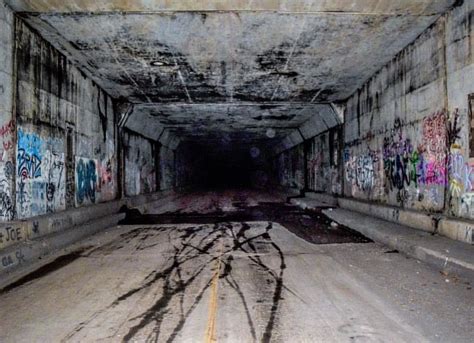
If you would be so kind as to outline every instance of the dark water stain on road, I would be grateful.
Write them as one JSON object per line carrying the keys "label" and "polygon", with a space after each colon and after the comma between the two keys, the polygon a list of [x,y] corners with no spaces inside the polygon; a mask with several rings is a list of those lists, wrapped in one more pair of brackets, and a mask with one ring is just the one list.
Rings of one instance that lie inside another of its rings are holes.
{"label": "dark water stain on road", "polygon": [[30,273],[0,290],[0,294],[6,293],[16,288],[31,282],[38,279],[42,278],[70,264],[83,256],[82,254],[88,249],[84,248],[61,256]]}
{"label": "dark water stain on road", "polygon": [[[211,270],[218,259],[222,265],[218,277],[235,292],[247,319],[248,329],[254,341],[269,342],[278,319],[283,290],[288,290],[284,284],[285,257],[277,244],[273,242],[271,235],[274,223],[270,222],[256,231],[247,222],[234,223],[224,222],[203,225],[195,224],[184,227],[168,226],[164,227],[154,226],[135,228],[119,236],[107,244],[88,251],[87,257],[109,256],[114,250],[121,250],[124,246],[133,247],[132,252],[136,250],[153,249],[155,241],[162,241],[165,236],[172,234],[176,236],[170,243],[172,253],[165,261],[165,266],[157,269],[144,276],[137,287],[127,290],[113,301],[80,323],[66,336],[63,340],[79,339],[82,332],[110,314],[125,303],[131,311],[120,327],[129,327],[123,338],[124,342],[145,338],[146,341],[162,341],[171,342],[179,339],[179,334],[192,313],[203,299],[211,284],[213,278],[204,272]],[[257,337],[256,324],[251,312],[252,306],[234,275],[234,253],[244,253],[241,258],[249,259],[250,268],[254,269],[261,278],[259,282],[262,293],[272,305],[270,311],[262,316],[266,318],[263,326],[264,330],[261,337]],[[150,291],[160,294],[141,314],[133,313],[134,303]],[[262,252],[278,256],[280,262],[278,268],[272,268],[259,256]],[[172,330],[162,331],[163,322],[173,317]],[[191,295],[191,301],[184,302],[184,294]],[[196,280],[204,278],[210,278],[203,283]],[[142,245],[143,241],[148,241],[147,248]],[[225,244],[219,249],[220,242]]]}
{"label": "dark water stain on road", "polygon": [[[188,213],[178,212],[159,215],[143,215],[136,211],[128,211],[122,225],[144,225],[121,234],[106,244],[81,250],[61,257],[18,281],[1,292],[6,292],[14,288],[47,275],[83,257],[103,258],[118,252],[139,256],[141,251],[151,251],[165,239],[169,239],[170,254],[159,262],[160,266],[144,275],[136,287],[125,290],[112,301],[83,320],[65,336],[64,340],[87,338],[87,329],[102,321],[123,306],[129,309],[123,322],[114,329],[128,328],[122,337],[124,342],[144,337],[148,341],[162,341],[171,342],[179,339],[180,333],[192,313],[202,301],[209,290],[212,280],[208,273],[219,259],[222,266],[218,278],[234,292],[247,319],[248,329],[253,341],[271,342],[278,321],[283,295],[296,296],[284,283],[285,257],[281,249],[272,239],[273,223],[277,222],[292,232],[310,242],[320,244],[330,243],[369,242],[367,238],[341,225],[336,225],[320,211],[306,211],[294,206],[283,203],[260,203],[256,206],[249,207],[243,202],[235,202],[233,212],[216,211],[211,213]],[[250,302],[234,274],[236,268],[235,257],[247,259],[259,285],[260,301],[272,305],[259,315],[258,326],[253,311],[255,304]],[[136,313],[135,302],[150,292],[155,292],[160,295],[146,307]],[[267,265],[264,255],[278,256],[279,262],[277,267]],[[163,322],[173,317],[171,330],[163,330]],[[251,222],[266,222],[256,231]],[[160,224],[185,224],[189,224],[184,226],[160,226]],[[263,328],[261,332],[257,333],[257,327]],[[204,277],[204,283],[196,281]]]}
{"label": "dark water stain on road", "polygon": [[219,209],[213,212],[207,213],[177,211],[160,214],[148,214],[144,215],[135,210],[127,211],[127,216],[120,224],[125,225],[176,224],[194,223],[198,224],[230,222],[269,221],[278,223],[301,238],[313,244],[363,243],[368,243],[373,241],[354,230],[345,226],[335,223],[321,211],[327,208],[321,208],[314,210],[305,210],[293,205],[282,203],[271,203],[261,202],[256,206],[248,206],[243,202],[234,202],[234,206],[237,210],[225,212]]}

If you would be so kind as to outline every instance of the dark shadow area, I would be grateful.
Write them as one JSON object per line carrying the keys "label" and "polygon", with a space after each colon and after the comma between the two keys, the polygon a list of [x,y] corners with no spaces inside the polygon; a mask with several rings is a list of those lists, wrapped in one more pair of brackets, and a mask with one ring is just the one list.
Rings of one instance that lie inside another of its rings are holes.
{"label": "dark shadow area", "polygon": [[179,148],[181,161],[178,165],[179,184],[189,187],[196,190],[212,190],[256,188],[269,188],[272,180],[272,173],[268,158],[265,153],[265,149],[253,145],[243,144],[237,146],[225,141],[218,141],[213,145],[207,145],[196,143],[184,143]]}
{"label": "dark shadow area", "polygon": [[208,156],[206,162],[207,168],[207,172],[201,180],[200,186],[206,189],[225,189],[230,187],[233,188],[249,188],[252,184],[252,161],[245,156],[242,155],[231,158]]}
{"label": "dark shadow area", "polygon": [[293,205],[282,203],[269,203],[261,202],[257,206],[247,207],[244,203],[234,202],[233,204],[238,210],[228,212],[218,211],[211,213],[184,212],[180,211],[161,214],[142,214],[136,210],[127,210],[125,219],[118,224],[123,225],[144,225],[167,224],[214,224],[228,222],[239,222],[266,221],[279,223],[293,233],[309,242],[316,244],[355,243],[367,243],[373,241],[358,232],[347,227],[334,222],[321,212],[324,209],[330,209],[322,207],[313,211],[305,210]]}
{"label": "dark shadow area", "polygon": [[44,277],[70,264],[81,257],[84,252],[88,248],[84,248],[59,257],[49,263],[30,273],[11,284],[0,290],[0,294],[8,292],[18,287],[30,282]]}

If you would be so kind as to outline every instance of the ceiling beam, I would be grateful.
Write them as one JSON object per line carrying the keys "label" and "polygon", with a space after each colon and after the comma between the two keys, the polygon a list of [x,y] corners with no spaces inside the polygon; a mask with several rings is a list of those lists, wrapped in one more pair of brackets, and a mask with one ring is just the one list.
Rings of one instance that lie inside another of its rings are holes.
{"label": "ceiling beam", "polygon": [[288,13],[342,13],[368,15],[401,15],[406,14],[423,16],[444,13],[456,0],[327,0],[300,1],[290,0],[263,0],[259,1],[245,0],[228,1],[216,0],[182,0],[178,1],[162,0],[151,1],[147,0],[71,0],[67,1],[61,0],[6,0],[6,3],[16,11],[25,12],[52,13],[109,12],[132,12],[149,13],[191,11],[202,12],[231,11],[273,12]]}

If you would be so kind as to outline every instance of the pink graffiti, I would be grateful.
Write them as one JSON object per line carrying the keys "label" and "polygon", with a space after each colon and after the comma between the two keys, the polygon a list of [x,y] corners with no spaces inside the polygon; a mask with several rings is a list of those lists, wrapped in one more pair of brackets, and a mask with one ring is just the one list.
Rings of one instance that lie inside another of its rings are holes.
{"label": "pink graffiti", "polygon": [[445,112],[441,111],[423,119],[423,144],[419,147],[420,153],[419,176],[419,183],[427,185],[441,185],[445,186],[447,181],[447,170],[446,166],[447,146],[446,117]]}
{"label": "pink graffiti", "polygon": [[112,174],[112,170],[110,162],[106,162],[108,163],[104,166],[101,165],[100,168],[99,173],[101,182],[103,185],[111,183],[113,178]]}
{"label": "pink graffiti", "polygon": [[11,120],[6,124],[0,127],[0,136],[3,137],[7,135],[13,134],[15,131],[15,124],[13,120]]}
{"label": "pink graffiti", "polygon": [[419,183],[427,185],[446,185],[446,169],[443,164],[440,164],[439,161],[430,161],[422,164],[422,170],[421,175],[419,178]]}
{"label": "pink graffiti", "polygon": [[442,112],[439,112],[435,114],[424,119],[423,124],[423,142],[425,146],[425,152],[427,156],[431,159],[435,159],[439,161],[444,161],[447,151],[446,115]]}
{"label": "pink graffiti", "polygon": [[3,146],[4,150],[9,150],[13,148],[13,143],[10,141],[5,141],[7,142],[3,142]]}

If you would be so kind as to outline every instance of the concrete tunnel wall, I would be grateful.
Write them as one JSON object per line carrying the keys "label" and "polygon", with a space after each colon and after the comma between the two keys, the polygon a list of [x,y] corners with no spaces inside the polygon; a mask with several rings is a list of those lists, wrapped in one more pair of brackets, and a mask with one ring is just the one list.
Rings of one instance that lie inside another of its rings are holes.
{"label": "concrete tunnel wall", "polygon": [[0,101],[0,135],[1,143],[0,148],[2,151],[0,155],[0,220],[5,221],[12,220],[14,216],[15,201],[14,190],[14,178],[15,170],[14,166],[15,154],[14,146],[16,133],[13,112],[13,92],[14,88],[13,83],[13,55],[14,17],[12,12],[7,8],[0,4],[0,62]]}
{"label": "concrete tunnel wall", "polygon": [[157,154],[156,150],[160,148],[156,143],[146,138],[132,132],[126,131],[123,136],[123,141],[125,165],[124,171],[125,173],[125,196],[133,196],[145,193],[155,192],[158,188],[157,182],[156,155]]}
{"label": "concrete tunnel wall", "polygon": [[[275,157],[276,168],[281,176],[279,185],[288,186],[287,180],[298,174],[302,164],[295,168],[295,164],[284,162],[293,155],[300,155],[299,159],[306,159],[308,184],[306,189],[402,209],[469,219],[474,219],[474,148],[471,131],[474,105],[474,27],[472,2],[466,1],[460,6],[456,7],[441,17],[410,45],[398,54],[395,58],[372,77],[353,95],[347,100],[343,128],[344,142],[334,149],[334,138],[329,141],[329,135],[334,136],[334,130],[329,130]],[[461,221],[456,229],[457,233],[446,233],[454,238],[472,243],[473,226]],[[432,217],[425,220],[436,224],[440,217]],[[305,143],[311,146],[305,155],[302,147]],[[393,216],[398,218],[400,211],[392,212]],[[301,190],[301,182],[291,181],[294,185],[298,184]]]}
{"label": "concrete tunnel wall", "polygon": [[[0,221],[29,218],[63,211],[67,209],[111,201],[120,197],[119,176],[120,162],[118,158],[119,136],[118,127],[119,113],[112,98],[20,19],[16,19],[7,7],[1,6],[0,29],[2,36],[0,48],[4,62],[0,67],[0,110],[2,150],[0,165]],[[174,188],[175,158],[173,150],[156,142],[124,129],[122,136],[124,177],[124,195],[132,196]],[[156,149],[160,149],[159,160],[156,160]]]}
{"label": "concrete tunnel wall", "polygon": [[152,140],[118,125],[126,107],[110,96],[32,29],[1,3],[0,8],[0,136],[0,274],[7,273],[47,255],[53,251],[110,226],[116,225],[124,214],[116,214],[123,205],[141,206],[149,202],[158,201],[177,186],[175,152],[178,142],[175,138],[165,134]]}
{"label": "concrete tunnel wall", "polygon": [[346,112],[344,161],[345,166],[344,195],[384,203],[394,206],[432,212],[443,212],[457,217],[474,218],[474,212],[471,203],[473,189],[472,160],[474,146],[470,146],[471,114],[469,108],[469,98],[474,92],[473,66],[474,59],[473,36],[474,30],[472,2],[465,1],[462,7],[455,8],[441,18],[412,44],[405,49],[349,99]]}
{"label": "concrete tunnel wall", "polygon": [[21,20],[16,20],[16,80],[15,117],[16,144],[11,145],[16,154],[15,182],[16,190],[16,218],[22,219],[60,211],[70,207],[76,207],[113,200],[117,195],[117,134],[113,101],[109,96],[94,83],[87,78],[48,43],[31,30]]}

